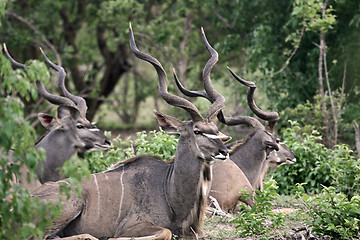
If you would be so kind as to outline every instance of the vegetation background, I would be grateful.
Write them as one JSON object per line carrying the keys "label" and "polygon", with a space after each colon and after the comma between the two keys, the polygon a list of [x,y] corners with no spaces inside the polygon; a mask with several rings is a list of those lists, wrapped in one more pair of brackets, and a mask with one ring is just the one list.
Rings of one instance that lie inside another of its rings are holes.
{"label": "vegetation background", "polygon": [[[212,81],[216,89],[225,96],[227,102],[225,111],[227,115],[251,115],[246,103],[246,89],[231,78],[225,66],[230,67],[240,76],[257,84],[256,101],[261,109],[279,111],[281,119],[278,125],[278,132],[299,158],[295,165],[281,168],[274,177],[282,194],[295,194],[298,189],[295,183],[308,183],[302,187],[306,193],[317,194],[323,191],[321,186],[335,186],[336,193],[343,192],[349,201],[360,191],[355,179],[359,178],[358,156],[352,151],[356,149],[353,121],[360,121],[359,89],[360,83],[360,2],[355,0],[237,0],[231,1],[217,0],[201,1],[197,0],[175,1],[171,0],[153,1],[149,0],[79,1],[41,0],[0,0],[0,42],[6,44],[14,59],[32,65],[27,74],[21,71],[14,71],[4,56],[0,54],[0,146],[6,150],[16,149],[17,160],[33,169],[40,156],[32,148],[36,139],[45,131],[38,126],[37,112],[50,112],[55,115],[55,108],[37,96],[34,81],[41,80],[50,92],[56,93],[55,74],[45,66],[38,47],[42,47],[51,59],[64,67],[67,73],[66,83],[71,92],[85,97],[89,107],[87,117],[104,130],[110,130],[114,138],[120,133],[122,149],[135,144],[131,139],[125,140],[127,135],[143,129],[152,130],[156,128],[155,120],[152,115],[152,109],[157,109],[186,120],[186,114],[164,104],[157,92],[157,75],[151,66],[135,58],[130,50],[128,40],[128,23],[132,23],[139,48],[158,58],[168,73],[170,91],[179,95],[171,76],[171,68],[175,68],[180,79],[187,88],[199,90],[203,89],[201,77],[202,69],[210,56],[200,40],[200,27],[204,28],[209,41],[219,53],[219,61],[212,71]],[[0,170],[2,196],[0,222],[1,236],[12,236],[19,239],[31,232],[41,235],[41,230],[30,224],[32,213],[25,209],[31,199],[25,191],[8,206],[4,200],[9,194],[19,194],[11,191],[8,183],[9,175],[18,169]],[[94,172],[102,170],[118,158],[129,156],[129,152],[113,149],[101,157],[109,162],[102,163],[91,162],[100,152],[89,156],[90,162],[85,164]],[[219,124],[221,130],[229,134],[235,139],[241,139],[249,129],[243,126],[229,128]],[[166,145],[160,149],[145,148],[144,152],[151,151],[170,156],[166,149],[174,144],[174,138],[165,138]],[[203,113],[210,103],[200,99],[192,99]],[[25,222],[23,232],[13,228],[14,224]],[[35,208],[38,214],[46,215],[46,210]],[[0,165],[5,166],[7,161],[2,157]],[[137,139],[146,138],[138,134]],[[355,229],[354,237],[360,231]]]}

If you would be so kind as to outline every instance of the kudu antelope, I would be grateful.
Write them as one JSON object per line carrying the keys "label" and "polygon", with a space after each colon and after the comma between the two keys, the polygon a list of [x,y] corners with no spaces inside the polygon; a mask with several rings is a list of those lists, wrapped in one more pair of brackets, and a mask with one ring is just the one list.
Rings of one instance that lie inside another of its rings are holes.
{"label": "kudu antelope", "polygon": [[[221,208],[226,211],[233,208],[239,200],[251,206],[255,203],[253,198],[246,198],[238,195],[240,190],[246,190],[250,194],[254,193],[254,189],[243,172],[233,161],[229,159],[228,161],[218,163],[213,166],[213,180],[210,195],[215,198],[218,202]],[[205,35],[203,32],[202,37],[204,45],[211,55],[211,58],[207,62],[203,70],[202,76],[204,83],[210,82],[210,74],[212,69],[218,60],[218,54],[216,50],[211,46],[205,37]],[[176,73],[174,71],[174,76],[177,85],[180,90],[186,95],[192,97],[197,97],[199,93],[208,96],[205,92],[195,91],[189,91],[183,87],[177,77]],[[220,94],[216,92],[216,97],[214,93],[214,99],[223,99],[224,97]]]}
{"label": "kudu antelope", "polygon": [[[229,69],[232,75],[240,82],[249,87],[248,94],[248,104],[253,113],[261,119],[267,121],[266,127],[263,126],[260,121],[255,118],[247,116],[225,117],[221,110],[218,115],[218,119],[223,123],[227,125],[232,125],[247,124],[256,130],[244,140],[239,141],[227,145],[230,149],[230,159],[239,167],[241,171],[235,168],[228,168],[228,166],[221,164],[215,165],[213,169],[214,173],[214,179],[210,195],[216,198],[223,210],[234,209],[237,203],[234,199],[238,199],[250,205],[253,203],[253,199],[243,199],[238,193],[245,188],[248,192],[254,189],[262,190],[263,186],[263,180],[267,170],[271,167],[277,167],[284,164],[291,164],[296,161],[295,156],[287,146],[283,144],[274,132],[276,123],[280,117],[277,112],[267,113],[258,108],[254,102],[253,95],[256,87],[255,83],[243,80]],[[210,78],[203,78],[205,89],[207,91],[192,91],[185,89],[178,79],[176,75],[174,75],[176,83],[178,87],[184,95],[192,97],[204,97],[213,103],[219,94],[212,86]],[[232,178],[238,178],[238,182],[232,185],[230,183],[222,180],[228,175]],[[216,174],[219,174],[218,182]],[[250,183],[252,188],[249,187],[248,182]],[[244,174],[248,180],[244,179]]]}
{"label": "kudu antelope", "polygon": [[[224,101],[220,100],[211,105],[203,119],[199,111],[189,100],[168,93],[166,73],[158,60],[151,56],[138,50],[134,38],[132,29],[130,24],[130,47],[136,57],[152,64],[158,74],[159,92],[162,98],[170,105],[184,109],[190,116],[192,120],[183,122],[176,118],[155,111],[155,115],[161,127],[168,132],[180,134],[175,156],[172,163],[167,163],[157,158],[144,156],[134,158],[121,163],[114,169],[102,173],[92,174],[90,180],[84,179],[82,184],[84,193],[79,197],[73,194],[70,200],[62,202],[64,211],[59,219],[54,219],[52,227],[48,230],[47,235],[57,234],[62,237],[86,233],[96,237],[114,237],[120,239],[171,239],[172,233],[181,236],[190,236],[196,234],[201,234],[201,225],[204,215],[205,206],[212,179],[212,164],[218,161],[222,161],[228,159],[228,151],[223,142],[230,138],[220,133],[212,120],[224,106]],[[59,189],[61,182],[44,184],[33,196],[57,202],[59,198]]]}
{"label": "kudu antelope", "polygon": [[[76,96],[69,93],[65,86],[64,82],[66,74],[63,68],[51,62],[47,57],[44,52],[40,49],[47,63],[58,72],[58,77],[57,82],[59,90],[62,96],[59,96],[48,93],[40,81],[37,81],[36,84],[39,94],[45,98],[49,102],[58,106],[57,111],[57,118],[44,113],[39,113],[38,117],[41,123],[48,131],[45,135],[38,140],[35,147],[45,149],[46,153],[46,159],[41,162],[36,168],[38,179],[40,183],[44,183],[48,181],[56,181],[64,178],[58,171],[64,164],[68,160],[78,151],[90,151],[98,149],[103,150],[107,149],[111,143],[104,133],[86,119],[86,112],[87,108],[85,100],[81,97]],[[10,55],[4,43],[4,52],[6,56],[11,62],[14,68],[26,69],[26,65],[16,62]],[[24,182],[26,188],[31,191],[34,187],[33,184],[28,185]],[[25,174],[27,169],[22,169]],[[40,184],[34,184],[37,186]]]}
{"label": "kudu antelope", "polygon": [[260,119],[266,121],[265,128],[257,118],[244,117],[244,121],[239,117],[228,118],[224,117],[224,123],[228,125],[236,125],[244,123],[253,127],[255,131],[244,140],[232,146],[230,153],[232,157],[231,159],[241,168],[255,189],[263,190],[263,181],[267,170],[271,167],[277,167],[286,164],[292,164],[296,162],[296,159],[294,154],[285,144],[281,142],[280,138],[276,135],[275,130],[276,124],[279,119],[279,114],[276,112],[265,112],[257,107],[254,100],[254,93],[256,86],[254,82],[246,81],[238,76],[229,68],[229,71],[236,80],[248,87],[247,99],[248,105],[252,112]]}

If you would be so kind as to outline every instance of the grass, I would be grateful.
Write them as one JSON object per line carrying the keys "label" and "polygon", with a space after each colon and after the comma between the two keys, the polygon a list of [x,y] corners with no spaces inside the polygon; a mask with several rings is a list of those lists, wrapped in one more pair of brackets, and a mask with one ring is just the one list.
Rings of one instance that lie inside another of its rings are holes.
{"label": "grass", "polygon": [[[222,239],[245,239],[249,240],[256,239],[290,239],[285,237],[295,231],[291,228],[297,228],[304,225],[306,219],[310,217],[309,213],[306,210],[301,200],[297,199],[293,196],[279,196],[273,203],[273,209],[293,209],[293,212],[282,213],[285,219],[284,223],[281,227],[275,228],[270,230],[268,234],[259,236],[246,237],[242,236],[241,231],[236,230],[236,224],[232,223],[230,219],[228,218],[217,216],[212,216],[211,214],[207,214],[206,218],[203,225],[203,229],[205,233],[205,240]],[[237,217],[235,213],[231,214],[235,217]]]}

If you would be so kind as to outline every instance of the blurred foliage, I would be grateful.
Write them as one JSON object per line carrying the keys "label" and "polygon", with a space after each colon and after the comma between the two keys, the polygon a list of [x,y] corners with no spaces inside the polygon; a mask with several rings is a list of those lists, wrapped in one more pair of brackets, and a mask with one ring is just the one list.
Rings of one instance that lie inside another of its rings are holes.
{"label": "blurred foliage", "polygon": [[[305,183],[304,188],[307,193],[319,193],[322,185],[327,186],[334,185],[337,191],[343,191],[348,198],[358,192],[359,161],[344,143],[352,144],[353,132],[350,123],[354,120],[360,121],[359,101],[360,69],[358,65],[360,54],[360,2],[351,0],[330,0],[326,19],[320,19],[319,0],[282,0],[275,3],[271,0],[243,0],[227,1],[221,0],[197,1],[193,0],[179,1],[164,0],[160,1],[116,0],[83,1],[33,0],[0,1],[0,42],[5,42],[16,60],[23,62],[29,59],[41,59],[37,46],[42,46],[52,60],[59,53],[67,73],[67,85],[73,94],[80,93],[86,95],[89,107],[89,119],[96,113],[101,117],[107,112],[115,112],[127,124],[134,123],[142,111],[136,108],[148,98],[154,98],[154,107],[170,109],[158,97],[156,73],[150,65],[134,58],[128,46],[128,23],[132,22],[137,43],[140,49],[159,59],[167,72],[173,67],[182,74],[182,80],[189,89],[202,90],[201,70],[210,56],[200,39],[199,28],[203,26],[209,41],[219,53],[219,61],[212,71],[212,79],[217,90],[225,95],[227,102],[226,112],[243,114],[246,98],[245,89],[232,79],[225,69],[226,64],[244,78],[255,82],[260,90],[256,92],[257,105],[263,109],[274,109],[282,113],[279,127],[288,127],[288,120],[298,120],[283,131],[284,140],[297,156],[296,164],[279,167],[275,176],[281,193],[295,193],[295,183]],[[25,119],[28,114],[36,112],[34,80],[40,79],[48,89],[56,89],[54,82],[49,80],[50,73],[44,70],[44,64],[36,61],[29,65],[28,74],[18,70],[12,71],[9,62],[0,54],[0,108],[1,133],[0,144],[7,151],[14,148],[16,160],[22,162],[33,169],[40,157],[32,151],[36,134]],[[65,167],[70,175],[81,169],[90,168],[91,172],[103,171],[116,162],[139,154],[152,152],[168,159],[173,153],[176,140],[160,132],[150,132],[151,138],[139,132],[137,140],[115,138],[113,147],[106,153],[99,152],[85,153],[87,161]],[[318,29],[326,31],[327,58],[331,88],[336,95],[336,104],[341,110],[339,130],[341,144],[329,150],[321,144],[322,116],[318,94]],[[4,186],[4,197],[8,195],[8,173],[18,169],[3,170],[1,179]],[[22,228],[8,229],[15,220],[6,220],[8,224],[1,231],[16,230],[20,233]],[[344,78],[345,101],[340,105],[340,94]],[[206,111],[207,103],[196,100],[202,112]],[[184,113],[172,107],[173,114],[184,118]],[[175,86],[169,78],[169,92],[175,92]],[[108,104],[104,111],[97,111],[100,104]],[[5,222],[4,217],[12,213],[8,212],[0,215],[1,223]],[[35,230],[35,226],[29,225],[39,237],[42,230]],[[29,218],[26,212],[22,210],[24,222]],[[305,25],[306,30],[300,40],[301,30]],[[291,53],[298,47],[296,54],[290,59]],[[24,157],[23,149],[29,149]],[[8,209],[4,203],[2,209]]]}
{"label": "blurred foliage", "polygon": [[153,130],[155,131],[144,132],[146,131],[137,132],[134,140],[130,138],[123,140],[120,135],[112,140],[112,145],[108,151],[104,152],[99,151],[87,153],[84,154],[84,158],[86,158],[89,163],[89,167],[92,173],[101,172],[106,170],[113,165],[117,163],[125,160],[139,155],[150,154],[155,155],[166,161],[170,160],[174,157],[177,145],[178,140],[175,135],[170,135],[163,131],[159,131]]}
{"label": "blurred foliage", "polygon": [[[280,128],[286,126],[284,122],[290,120],[295,120],[302,127],[302,131],[310,134],[313,129],[319,130],[321,136],[324,136],[325,132],[325,127],[323,121],[324,115],[322,111],[321,100],[321,95],[315,95],[312,103],[308,99],[305,103],[301,103],[294,107],[288,107],[281,112],[280,114],[283,121],[280,125]],[[337,92],[333,92],[333,101],[337,111],[339,117],[338,122],[340,129],[338,142],[345,143],[349,145],[353,145],[355,141],[354,134],[354,129],[352,123],[345,119],[343,116],[347,115],[348,116],[352,115],[356,120],[357,116],[357,113],[345,113],[345,112],[357,106],[355,105],[348,106],[346,102],[346,96],[343,96],[340,92],[336,91]],[[329,99],[330,98],[326,97],[327,111],[326,115],[331,116],[331,109]],[[330,134],[333,134],[333,129],[330,129]],[[333,118],[330,118],[328,121],[333,122]]]}
{"label": "blurred foliage", "polygon": [[[339,126],[341,141],[349,142],[353,135],[348,127],[352,120],[360,120],[360,114],[350,110],[358,107],[360,77],[360,71],[357,65],[359,54],[360,3],[352,0],[330,0],[328,6],[325,19],[321,19],[320,6],[321,0],[281,0],[274,4],[272,0],[252,1],[221,1],[217,0],[203,1],[184,1],[176,2],[168,0],[160,1],[117,0],[111,1],[41,1],[12,0],[1,6],[4,14],[0,36],[1,42],[6,42],[18,60],[39,59],[39,53],[36,49],[40,45],[46,50],[52,49],[48,56],[53,59],[54,48],[58,52],[68,73],[68,86],[73,93],[80,92],[87,95],[90,120],[96,112],[100,118],[105,110],[98,111],[98,106],[104,103],[108,105],[109,112],[115,112],[122,122],[133,125],[140,113],[138,106],[148,98],[153,98],[155,107],[159,107],[157,88],[157,75],[151,66],[133,57],[128,46],[128,23],[132,22],[136,40],[140,49],[151,54],[160,60],[167,72],[174,67],[187,87],[191,89],[202,89],[201,72],[209,56],[200,39],[199,29],[203,25],[209,41],[219,53],[219,61],[212,72],[212,81],[218,83],[219,92],[224,93],[228,103],[226,108],[233,112],[232,108],[245,103],[244,90],[227,73],[225,66],[230,66],[241,76],[256,83],[261,90],[260,95],[264,101],[258,102],[259,107],[275,109],[279,112],[287,108],[294,108],[299,104],[315,104],[318,87],[318,50],[317,45],[319,28],[326,32],[327,58],[331,88],[339,93],[344,77],[346,101],[341,118],[343,124]],[[169,92],[175,92],[174,84],[169,83]],[[298,47],[296,54],[290,59],[291,53]],[[286,125],[288,119],[284,119],[280,125]],[[301,30],[305,25],[306,30],[301,36]],[[121,75],[115,69],[123,69]],[[112,79],[108,76],[117,76]],[[227,88],[233,91],[222,90]]]}

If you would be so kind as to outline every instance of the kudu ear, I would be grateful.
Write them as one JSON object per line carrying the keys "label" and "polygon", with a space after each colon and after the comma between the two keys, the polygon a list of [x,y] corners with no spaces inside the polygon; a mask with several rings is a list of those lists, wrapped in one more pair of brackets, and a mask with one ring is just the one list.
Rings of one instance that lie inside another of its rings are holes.
{"label": "kudu ear", "polygon": [[154,113],[157,119],[159,124],[162,128],[165,131],[170,134],[179,134],[179,129],[178,131],[179,126],[183,123],[182,121],[174,117],[163,114],[154,110]]}
{"label": "kudu ear", "polygon": [[52,116],[48,114],[44,113],[39,113],[38,115],[38,119],[39,119],[41,123],[44,128],[49,130],[50,129],[54,127],[54,126],[58,124],[58,123],[55,117]]}
{"label": "kudu ear", "polygon": [[79,118],[80,117],[80,113],[78,109],[71,106],[59,106],[57,110],[58,118],[61,119],[65,117],[66,116],[72,116],[70,117],[74,120]]}
{"label": "kudu ear", "polygon": [[219,132],[218,135],[224,144],[225,143],[226,143],[232,139],[232,137],[222,133],[223,132]]}

